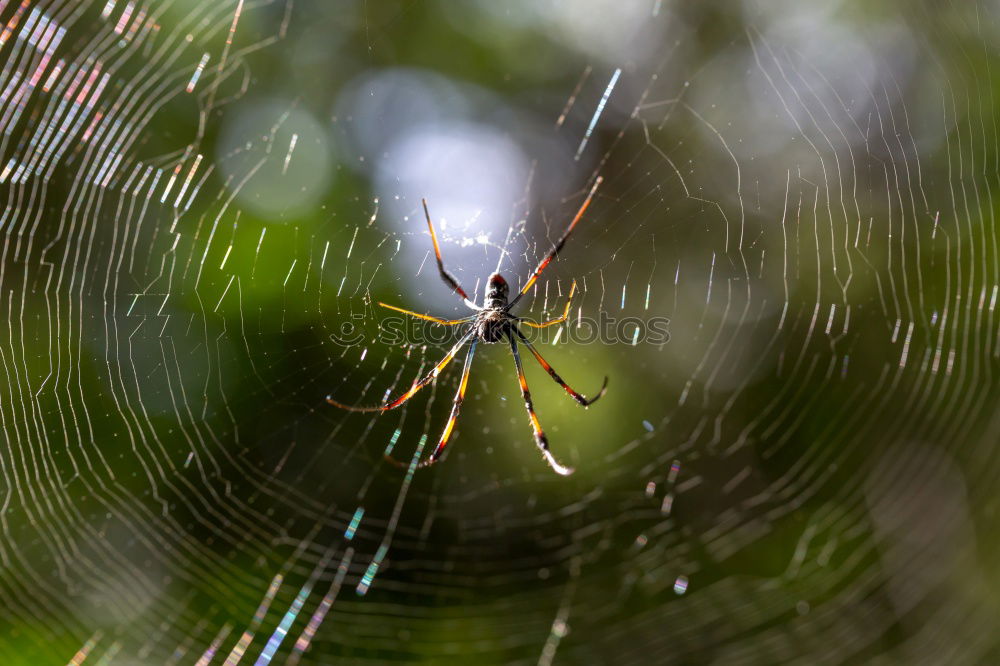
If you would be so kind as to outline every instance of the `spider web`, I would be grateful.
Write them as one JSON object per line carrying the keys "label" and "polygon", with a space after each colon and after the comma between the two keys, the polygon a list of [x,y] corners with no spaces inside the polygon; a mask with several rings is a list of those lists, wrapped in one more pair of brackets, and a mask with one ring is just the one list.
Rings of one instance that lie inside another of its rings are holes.
{"label": "spider web", "polygon": [[[0,655],[5,663],[598,663],[986,663],[997,660],[996,530],[998,328],[996,39],[1000,18],[989,4],[721,3],[473,3],[171,2],[0,2],[0,190],[5,198],[0,285],[3,436],[0,452]],[[596,197],[560,256],[518,305],[518,315],[557,317],[576,282],[571,318],[538,346],[568,383],[588,395],[609,375],[608,395],[584,412],[525,355],[528,381],[554,453],[578,471],[568,478],[553,475],[535,448],[506,345],[479,345],[457,430],[444,463],[415,473],[386,463],[385,452],[409,464],[434,446],[447,418],[463,357],[401,409],[378,416],[343,412],[323,399],[370,405],[405,390],[445,354],[450,332],[426,326],[421,339],[387,339],[382,302],[447,318],[470,313],[437,276],[420,201],[427,198],[448,268],[477,300],[494,269],[519,289],[600,178]],[[653,321],[669,326],[669,340],[651,337]]]}

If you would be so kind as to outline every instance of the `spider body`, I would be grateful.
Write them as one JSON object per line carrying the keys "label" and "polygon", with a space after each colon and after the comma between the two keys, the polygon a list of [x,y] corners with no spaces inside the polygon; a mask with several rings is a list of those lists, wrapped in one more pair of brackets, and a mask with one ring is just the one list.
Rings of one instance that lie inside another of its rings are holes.
{"label": "spider body", "polygon": [[509,285],[499,273],[492,274],[487,283],[483,308],[475,315],[475,324],[476,336],[485,343],[490,344],[505,341],[507,334],[507,328],[510,322],[516,320],[509,312],[508,296],[509,292]]}
{"label": "spider body", "polygon": [[[426,385],[434,381],[465,344],[470,342],[457,392],[453,401],[451,413],[439,441],[430,456],[416,467],[428,466],[440,460],[450,439],[467,389],[470,370],[477,343],[491,344],[508,341],[515,364],[519,386],[537,446],[552,469],[562,475],[570,475],[573,469],[559,463],[549,449],[548,440],[535,413],[518,348],[518,343],[524,345],[543,369],[584,409],[604,395],[607,385],[607,376],[598,394],[588,399],[567,385],[521,331],[518,324],[541,329],[567,320],[576,285],[574,280],[562,316],[543,322],[534,322],[511,314],[512,309],[537,280],[540,274],[558,254],[590,203],[602,179],[598,177],[582,205],[563,234],[525,283],[513,300],[509,300],[509,283],[498,273],[493,273],[487,280],[482,307],[471,301],[456,279],[445,269],[435,231],[425,200],[423,205],[441,279],[477,313],[468,317],[450,320],[414,312],[380,302],[380,306],[418,318],[444,325],[466,325],[466,330],[457,343],[433,368],[399,397],[371,407],[350,406],[327,397],[328,403],[343,409],[362,412],[382,412],[399,407]],[[390,458],[396,465],[402,464]]]}

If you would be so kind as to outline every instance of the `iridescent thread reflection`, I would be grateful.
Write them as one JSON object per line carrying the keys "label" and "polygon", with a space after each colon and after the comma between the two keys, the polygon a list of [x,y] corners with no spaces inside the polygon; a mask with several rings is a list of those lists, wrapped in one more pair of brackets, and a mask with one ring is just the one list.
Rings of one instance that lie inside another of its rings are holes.
{"label": "iridescent thread reflection", "polygon": [[78,666],[83,663],[91,651],[103,636],[103,632],[101,630],[97,630],[85,643],[69,662],[69,666]]}
{"label": "iridescent thread reflection", "polygon": [[359,506],[356,510],[349,525],[344,534],[345,539],[349,541],[353,539],[360,522],[364,514],[365,510],[364,508]]}
{"label": "iridescent thread reflection", "polygon": [[384,558],[388,551],[387,545],[383,544],[378,548],[375,557],[367,569],[356,589],[357,596],[364,596],[370,588],[374,578]]}
{"label": "iridescent thread reflection", "polygon": [[401,430],[397,428],[393,433],[385,449],[384,454],[386,456],[391,456],[394,447],[398,440],[401,433]]}
{"label": "iridescent thread reflection", "polygon": [[283,574],[279,573],[275,575],[250,624],[231,651],[224,663],[224,666],[235,666],[240,660],[252,641],[256,631],[262,623],[275,596],[283,581]]}
{"label": "iridescent thread reflection", "polygon": [[207,666],[213,659],[222,643],[228,636],[232,629],[231,623],[226,623],[217,634],[196,664],[196,666]]}
{"label": "iridescent thread reflection", "polygon": [[329,564],[334,554],[334,549],[330,548],[316,565],[309,578],[302,587],[271,636],[255,663],[255,666],[267,666],[283,642],[288,632],[311,593],[314,585]]}
{"label": "iridescent thread reflection", "polygon": [[302,654],[306,651],[337,596],[348,571],[354,552],[353,548],[347,548],[344,557],[338,567],[336,576],[327,593],[314,612],[309,622],[296,642],[285,666],[295,666],[301,658]]}
{"label": "iridescent thread reflection", "polygon": [[[397,500],[384,537],[373,559],[355,590],[358,596],[364,596],[368,591],[379,568],[387,553],[397,525],[407,493],[415,473],[417,464],[421,457],[428,438],[426,432],[421,437],[412,457],[398,495]],[[397,430],[393,437],[397,436],[399,431]]]}
{"label": "iridescent thread reflection", "polygon": [[616,68],[598,105],[582,140],[575,155],[574,160],[579,161],[582,154],[600,117],[621,73],[621,68]]}

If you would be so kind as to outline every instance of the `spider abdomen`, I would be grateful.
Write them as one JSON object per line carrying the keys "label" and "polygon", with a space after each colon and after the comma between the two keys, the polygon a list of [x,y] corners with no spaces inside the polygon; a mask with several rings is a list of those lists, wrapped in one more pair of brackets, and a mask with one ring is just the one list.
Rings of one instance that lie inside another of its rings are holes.
{"label": "spider abdomen", "polygon": [[481,312],[476,325],[476,334],[483,342],[491,344],[504,341],[505,339],[508,317],[504,311],[499,309],[488,309]]}

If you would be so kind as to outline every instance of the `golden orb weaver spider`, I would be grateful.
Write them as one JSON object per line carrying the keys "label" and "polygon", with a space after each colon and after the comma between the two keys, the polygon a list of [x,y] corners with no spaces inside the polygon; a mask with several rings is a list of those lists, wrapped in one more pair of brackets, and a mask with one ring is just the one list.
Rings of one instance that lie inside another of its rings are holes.
{"label": "golden orb weaver spider", "polygon": [[[507,281],[498,273],[491,274],[487,282],[482,306],[476,305],[454,277],[445,269],[439,244],[426,202],[422,201],[440,276],[445,282],[477,314],[458,319],[444,319],[411,311],[379,301],[380,306],[424,320],[448,326],[470,324],[459,340],[431,370],[397,398],[374,406],[349,406],[327,396],[327,402],[341,409],[358,412],[383,412],[399,407],[425,386],[434,381],[465,344],[471,340],[449,418],[435,448],[428,458],[416,466],[421,469],[440,461],[450,439],[466,392],[472,361],[478,341],[490,344],[507,340],[510,346],[522,395],[538,448],[552,469],[560,475],[570,475],[575,470],[558,462],[550,450],[547,438],[536,415],[524,372],[518,348],[518,340],[526,347],[541,366],[577,403],[586,408],[605,394],[608,380],[605,376],[600,392],[588,399],[567,385],[520,330],[519,323],[536,328],[543,328],[564,322],[568,317],[576,285],[574,280],[562,316],[540,323],[532,322],[514,315],[509,312],[535,283],[542,272],[559,253],[589,205],[603,178],[598,177],[580,208],[562,235],[513,299],[508,302],[509,288]],[[402,467],[400,462],[386,456],[390,461]]]}

